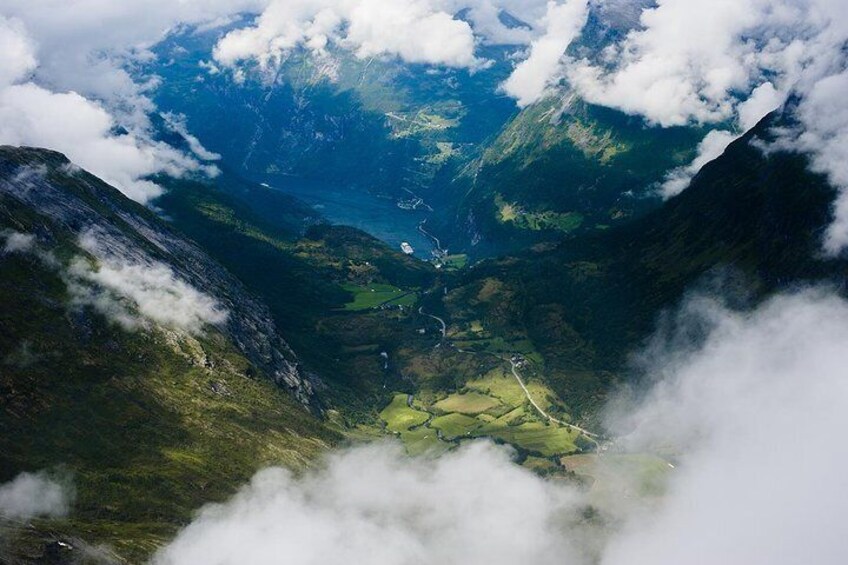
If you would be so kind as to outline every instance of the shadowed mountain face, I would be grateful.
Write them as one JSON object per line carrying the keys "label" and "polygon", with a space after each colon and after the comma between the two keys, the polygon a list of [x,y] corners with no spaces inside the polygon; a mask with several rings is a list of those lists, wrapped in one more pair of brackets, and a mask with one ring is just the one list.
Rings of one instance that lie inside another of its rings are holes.
{"label": "shadowed mountain face", "polygon": [[77,169],[61,155],[37,150],[3,148],[0,154],[0,173],[5,181],[0,186],[3,197],[4,214],[10,227],[21,215],[16,212],[22,208],[35,215],[36,224],[24,231],[38,233],[54,245],[77,246],[84,239],[90,240],[87,252],[96,256],[101,255],[112,262],[148,269],[157,265],[166,265],[173,273],[175,278],[187,281],[198,291],[213,297],[227,314],[215,325],[243,354],[280,385],[290,389],[301,402],[309,405],[313,392],[312,384],[298,370],[296,356],[276,330],[266,306],[252,297],[240,283],[194,244],[168,227],[148,210],[127,199],[117,191],[90,175]]}
{"label": "shadowed mountain face", "polygon": [[[73,480],[73,519],[35,520],[29,529],[2,522],[1,562],[28,562],[48,557],[59,547],[69,561],[89,556],[87,547],[105,540],[119,556],[139,563],[190,518],[193,510],[209,500],[222,500],[261,467],[275,463],[298,469],[339,438],[313,415],[319,405],[313,381],[301,371],[298,358],[278,332],[267,307],[208,255],[149,211],[51,151],[0,147],[0,374],[0,481],[7,482],[22,471],[46,470]],[[58,538],[70,541],[71,550],[45,543]]]}

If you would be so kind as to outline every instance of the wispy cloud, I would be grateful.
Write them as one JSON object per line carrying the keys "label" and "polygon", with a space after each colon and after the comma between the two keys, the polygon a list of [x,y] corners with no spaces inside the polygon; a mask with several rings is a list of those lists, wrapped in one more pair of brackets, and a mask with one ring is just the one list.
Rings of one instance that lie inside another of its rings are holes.
{"label": "wispy cloud", "polygon": [[73,497],[73,489],[69,487],[69,479],[59,480],[42,471],[35,473],[22,472],[12,480],[6,483],[0,484],[0,517],[10,520],[19,521],[26,521],[35,517],[60,517],[68,514]]}
{"label": "wispy cloud", "polygon": [[548,90],[563,74],[564,55],[568,47],[579,35],[586,22],[588,15],[588,0],[569,0],[561,4],[549,3],[547,13],[542,22],[545,30],[544,34],[532,42],[528,57],[519,63],[508,79],[502,85],[503,91],[516,99],[519,105],[524,106],[534,103],[543,97]]}
{"label": "wispy cloud", "polygon": [[7,230],[6,232],[0,232],[0,237],[4,237],[5,241],[3,245],[3,251],[6,253],[27,253],[34,249],[36,239],[34,235],[19,232],[11,230]]}
{"label": "wispy cloud", "polygon": [[178,277],[169,266],[155,261],[136,262],[112,253],[99,244],[97,231],[88,231],[80,237],[80,246],[95,258],[95,263],[81,256],[73,259],[64,274],[73,304],[80,306],[90,306],[111,320],[128,329],[134,329],[149,321],[166,327],[179,329],[194,334],[201,333],[206,325],[221,325],[228,319],[228,312],[213,298],[199,291]]}
{"label": "wispy cloud", "polygon": [[214,52],[215,60],[221,64],[232,67],[241,62],[255,60],[263,67],[275,65],[294,48],[303,47],[322,54],[330,43],[354,52],[358,57],[389,56],[399,57],[407,62],[444,65],[454,67],[475,67],[481,63],[475,55],[475,36],[470,26],[439,7],[440,2],[429,0],[344,0],[332,2],[325,0],[274,0],[258,19],[255,25],[230,32],[217,45]]}

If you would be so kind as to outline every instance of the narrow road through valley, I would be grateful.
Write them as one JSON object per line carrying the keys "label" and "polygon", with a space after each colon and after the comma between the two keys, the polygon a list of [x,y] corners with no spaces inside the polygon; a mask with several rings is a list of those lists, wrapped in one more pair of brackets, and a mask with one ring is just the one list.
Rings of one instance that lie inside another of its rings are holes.
{"label": "narrow road through valley", "polygon": [[440,328],[442,339],[446,339],[446,325],[445,321],[441,318],[437,316],[424,312],[423,306],[419,308],[419,314],[429,317],[436,320],[440,323],[441,328]]}
{"label": "narrow road through valley", "polygon": [[560,420],[550,415],[538,405],[536,401],[532,397],[528,389],[522,379],[517,370],[518,367],[511,357],[508,360],[511,366],[511,371],[530,402],[540,415],[550,421],[580,432],[596,441],[598,440],[598,436],[580,427]]}
{"label": "narrow road through valley", "polygon": [[[565,422],[554,417],[547,413],[533,398],[518,371],[518,364],[514,361],[512,356],[505,359],[493,353],[487,353],[502,360],[508,361],[511,367],[511,371],[527,398],[534,408],[541,416],[549,421],[579,432],[596,442],[600,446],[601,437],[579,426]],[[441,329],[442,340],[446,339],[446,323],[442,318],[425,312],[422,305],[417,312],[422,315],[429,317],[436,320],[440,323]],[[475,353],[459,349],[456,351],[467,353]]]}

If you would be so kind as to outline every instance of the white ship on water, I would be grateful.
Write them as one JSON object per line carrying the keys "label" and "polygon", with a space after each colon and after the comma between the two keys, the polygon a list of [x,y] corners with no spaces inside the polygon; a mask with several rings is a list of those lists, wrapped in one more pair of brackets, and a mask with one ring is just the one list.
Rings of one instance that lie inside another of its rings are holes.
{"label": "white ship on water", "polygon": [[415,252],[413,248],[409,243],[404,241],[400,246],[404,254],[411,255]]}

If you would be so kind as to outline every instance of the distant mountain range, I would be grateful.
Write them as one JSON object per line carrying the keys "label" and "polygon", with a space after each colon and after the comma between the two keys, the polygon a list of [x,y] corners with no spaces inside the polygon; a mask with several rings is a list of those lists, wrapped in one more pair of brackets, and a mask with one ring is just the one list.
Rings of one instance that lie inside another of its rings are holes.
{"label": "distant mountain range", "polygon": [[[554,241],[582,232],[606,229],[659,206],[656,188],[669,170],[690,163],[705,130],[693,127],[658,128],[614,110],[589,106],[563,86],[560,92],[522,110],[499,89],[513,68],[511,56],[516,46],[481,46],[479,55],[491,63],[480,71],[428,68],[380,58],[361,60],[340,49],[321,56],[295,49],[274,72],[249,68],[240,83],[206,60],[223,30],[199,33],[189,30],[171,37],[157,47],[157,63],[139,71],[164,78],[154,98],[161,112],[185,115],[187,126],[237,174],[278,187],[304,184],[376,194],[398,200],[419,196],[434,209],[432,224],[450,248],[482,258],[542,241]],[[570,48],[577,54],[594,53],[632,25],[625,9],[608,7],[609,15],[593,12],[583,37]]]}

